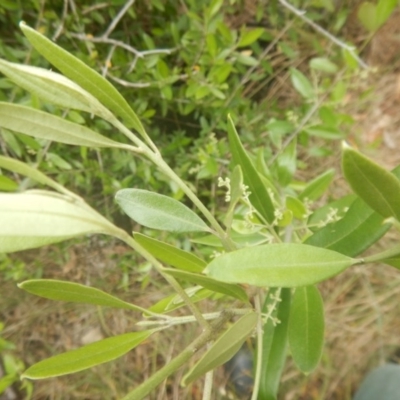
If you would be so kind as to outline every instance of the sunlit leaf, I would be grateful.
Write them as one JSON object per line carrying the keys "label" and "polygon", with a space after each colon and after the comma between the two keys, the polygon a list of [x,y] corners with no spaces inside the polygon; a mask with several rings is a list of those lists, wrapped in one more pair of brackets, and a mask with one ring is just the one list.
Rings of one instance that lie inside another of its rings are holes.
{"label": "sunlit leaf", "polygon": [[235,322],[230,328],[221,335],[196,364],[184,377],[182,381],[182,385],[187,385],[211,370],[225,363],[235,355],[246,339],[252,332],[257,322],[258,317],[256,313],[248,313]]}
{"label": "sunlit leaf", "polygon": [[119,116],[129,125],[135,128],[143,137],[147,138],[147,135],[138,117],[115,87],[99,74],[81,61],[32,28],[21,22],[20,27],[24,34],[37,51],[66,76],[76,83],[81,87],[91,94],[114,113]]}
{"label": "sunlit leaf", "polygon": [[199,216],[183,204],[172,198],[142,189],[123,189],[118,191],[115,198],[117,202],[128,216],[140,224],[150,228],[175,232],[184,232],[211,231]]}
{"label": "sunlit leaf", "polygon": [[22,282],[23,283],[18,284],[18,287],[32,294],[49,299],[54,300],[79,303],[89,304],[134,310],[135,311],[146,312],[146,310],[133,304],[126,302],[106,293],[99,289],[72,282],[46,279],[36,279]]}
{"label": "sunlit leaf", "polygon": [[171,269],[164,269],[164,272],[178,279],[181,279],[194,284],[199,285],[210,290],[230,296],[246,302],[248,301],[248,297],[245,291],[240,286],[221,282],[213,279],[207,276],[191,273],[189,272]]}
{"label": "sunlit leaf", "polygon": [[12,192],[18,189],[19,185],[13,180],[4,175],[0,175],[0,191],[5,191]]}
{"label": "sunlit leaf", "polygon": [[394,174],[388,171],[344,143],[342,154],[342,167],[344,175],[354,192],[370,206],[375,211],[385,217],[394,217],[400,220],[400,183]]}
{"label": "sunlit leaf", "polygon": [[293,85],[296,90],[306,99],[310,99],[315,97],[315,91],[311,83],[308,79],[303,73],[298,70],[294,68],[290,68],[290,77]]}
{"label": "sunlit leaf", "polygon": [[257,28],[253,29],[247,30],[242,30],[239,41],[237,45],[237,47],[246,47],[252,44],[253,43],[264,33],[265,29],[263,28]]}
{"label": "sunlit leaf", "polygon": [[0,252],[10,252],[39,247],[51,243],[56,243],[74,237],[94,233],[112,233],[115,229],[113,225],[86,205],[65,196],[43,191],[33,192],[0,194]]}
{"label": "sunlit leaf", "polygon": [[151,254],[158,259],[176,268],[190,272],[200,272],[206,267],[206,262],[193,254],[163,242],[135,232],[134,235],[135,240]]}
{"label": "sunlit leaf", "polygon": [[0,127],[5,128],[37,138],[45,139],[73,145],[93,147],[120,147],[121,144],[111,140],[90,129],[45,112],[28,107],[20,105],[0,102]]}
{"label": "sunlit leaf", "polygon": [[39,362],[30,367],[22,374],[21,378],[35,379],[41,379],[65,375],[81,371],[113,360],[122,356],[140,344],[151,335],[154,331],[142,331],[129,333],[109,338],[60,354]]}
{"label": "sunlit leaf", "polygon": [[319,362],[322,352],[324,340],[324,317],[323,302],[318,289],[314,286],[303,287],[297,288],[293,296],[289,321],[288,336],[291,353],[295,363],[301,371],[308,373],[315,369]]}
{"label": "sunlit leaf", "polygon": [[108,120],[115,118],[98,100],[79,86],[62,75],[46,69],[8,62],[0,59],[0,71],[20,87],[36,95],[41,99],[47,102],[69,109],[78,109],[101,117]]}
{"label": "sunlit leaf", "polygon": [[308,245],[291,243],[283,243],[281,244],[271,244],[241,249],[216,257],[207,267],[205,271],[210,277],[225,282],[247,284],[264,287],[295,287],[313,284],[329,278],[343,271],[357,261],[349,257],[333,251]]}

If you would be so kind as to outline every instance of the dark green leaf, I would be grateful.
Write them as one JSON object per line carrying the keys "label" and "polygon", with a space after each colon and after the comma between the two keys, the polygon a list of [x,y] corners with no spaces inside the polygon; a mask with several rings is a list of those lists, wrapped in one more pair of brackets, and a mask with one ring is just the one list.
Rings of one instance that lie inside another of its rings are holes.
{"label": "dark green leaf", "polygon": [[295,363],[301,371],[308,373],[315,369],[319,362],[322,352],[324,340],[324,317],[323,302],[320,294],[318,290],[315,286],[301,287],[296,289],[292,301],[289,321],[288,336],[291,353]]}
{"label": "dark green leaf", "polygon": [[176,268],[190,272],[202,272],[206,265],[206,262],[193,254],[190,253],[168,244],[135,232],[134,235],[135,240],[151,254],[158,259]]}
{"label": "dark green leaf", "polygon": [[230,148],[234,165],[240,165],[242,170],[244,183],[249,186],[249,190],[251,193],[249,198],[251,203],[260,214],[265,218],[267,222],[272,223],[275,218],[273,205],[267,190],[256,170],[253,165],[243,146],[230,116],[228,118],[228,133]]}
{"label": "dark green leaf", "polygon": [[68,352],[57,355],[37,363],[30,367],[22,374],[21,379],[25,378],[32,379],[41,379],[65,375],[84,370],[113,360],[122,356],[137,346],[151,335],[154,331],[137,332],[129,333],[109,338],[96,342]]}
{"label": "dark green leaf", "polygon": [[249,335],[252,333],[257,322],[258,317],[256,313],[248,313],[235,322],[230,328],[221,335],[196,364],[183,378],[182,383],[185,386],[197,379],[209,371],[225,363],[235,355]]}
{"label": "dark green leaf", "polygon": [[181,279],[186,281],[203,287],[207,289],[233,297],[243,301],[244,302],[248,302],[248,297],[245,291],[240,286],[232,284],[224,283],[203,275],[172,269],[164,269],[163,271],[176,278]]}
{"label": "dark green leaf", "polygon": [[[291,289],[283,288],[280,294],[281,301],[277,303],[276,310],[273,315],[280,322],[276,324],[269,318],[263,328],[263,349],[261,377],[258,400],[276,400],[282,372],[285,362],[287,354],[287,334],[291,302]],[[263,313],[269,312],[268,306],[274,301],[271,297],[272,293],[276,295],[278,288],[270,292],[263,307]]]}

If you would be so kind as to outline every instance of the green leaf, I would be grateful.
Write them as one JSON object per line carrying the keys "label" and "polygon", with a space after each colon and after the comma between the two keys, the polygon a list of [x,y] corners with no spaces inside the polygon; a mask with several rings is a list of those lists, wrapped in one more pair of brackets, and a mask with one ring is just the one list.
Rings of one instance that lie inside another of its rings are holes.
{"label": "green leaf", "polygon": [[243,146],[230,116],[228,116],[228,133],[230,149],[232,154],[233,166],[240,165],[243,175],[244,183],[248,186],[251,193],[249,197],[251,203],[260,214],[265,218],[267,222],[271,223],[275,220],[274,209],[270,196],[257,171],[253,165]]}
{"label": "green leaf", "polygon": [[374,210],[378,213],[387,218],[392,216],[400,220],[400,183],[396,176],[361,154],[348,146],[344,144],[342,158],[342,168],[345,177],[354,192],[370,206]]}
{"label": "green leaf", "polygon": [[308,79],[303,73],[298,70],[294,68],[290,68],[290,76],[292,83],[294,87],[301,95],[303,97],[306,99],[311,99],[315,97],[315,92],[313,87],[311,83]]}
{"label": "green leaf", "polygon": [[24,34],[37,51],[66,76],[76,83],[85,90],[91,94],[105,106],[117,115],[121,117],[128,125],[133,127],[147,140],[147,135],[138,117],[115,87],[99,74],[81,61],[32,28],[21,22],[20,27]]}
{"label": "green leaf", "polygon": [[[162,299],[147,309],[150,311],[156,313],[164,313],[172,311],[181,307],[186,306],[186,303],[183,301],[181,295],[173,294]],[[196,286],[185,289],[185,293],[186,292],[190,298],[192,303],[198,302],[207,298],[213,297],[215,299],[223,296],[221,294],[217,294],[213,291]]]}
{"label": "green leaf", "polygon": [[173,269],[164,269],[163,271],[172,276],[178,279],[184,280],[196,285],[198,285],[210,290],[227,295],[228,296],[236,298],[244,302],[248,302],[248,297],[245,291],[240,286],[221,282],[213,279],[207,276],[192,273]]}
{"label": "green leaf", "polygon": [[237,46],[238,48],[242,47],[246,47],[252,44],[253,43],[264,33],[265,29],[263,28],[256,28],[254,29],[245,29],[241,31],[241,35]]}
{"label": "green leaf", "polygon": [[176,200],[169,197],[145,190],[137,189],[123,189],[118,191],[115,197],[117,202],[128,216],[140,224],[150,228],[175,232],[185,232],[210,231],[207,225],[194,212],[184,205]]}
{"label": "green leaf", "polygon": [[314,201],[316,200],[325,193],[332,181],[334,177],[335,173],[335,169],[329,169],[308,183],[303,191],[300,193],[299,198],[301,200],[308,199]]}
{"label": "green leaf", "polygon": [[286,243],[280,244],[271,244],[245,248],[221,255],[213,260],[207,267],[205,271],[212,278],[225,282],[247,284],[264,287],[295,287],[313,284],[329,278],[343,271],[358,261],[336,252],[304,244]]}
{"label": "green leaf", "polygon": [[317,231],[304,242],[311,245],[333,250],[348,256],[353,257],[361,253],[382,237],[390,228],[390,224],[384,224],[384,218],[375,212],[361,199],[357,198],[351,205],[349,209],[339,221],[329,224]]}
{"label": "green leaf", "polygon": [[379,0],[376,6],[377,19],[378,25],[379,27],[384,24],[391,15],[394,10],[398,5],[398,0]]}
{"label": "green leaf", "polygon": [[154,331],[137,332],[129,333],[109,338],[81,347],[77,349],[60,354],[37,363],[30,367],[22,374],[21,379],[27,378],[36,380],[65,375],[81,371],[116,359],[127,353],[141,343],[151,335]]}
{"label": "green leaf", "polygon": [[321,356],[324,340],[324,317],[323,302],[318,289],[314,286],[303,287],[297,288],[293,296],[289,320],[288,334],[288,338],[292,356],[295,363],[300,370],[306,373],[313,371],[318,364]]}
{"label": "green leaf", "polygon": [[114,116],[94,97],[72,81],[61,75],[50,70],[8,62],[0,59],[0,71],[16,84],[26,90],[36,95],[41,99],[52,104],[69,109],[76,109],[97,115],[107,120],[113,120]]}
{"label": "green leaf", "polygon": [[18,189],[19,185],[13,180],[4,175],[0,175],[0,191],[5,191],[12,192]]}
{"label": "green leaf", "polygon": [[158,259],[176,268],[190,272],[202,272],[206,265],[206,262],[193,254],[175,247],[166,243],[162,242],[139,233],[134,232],[134,239],[151,254]]}
{"label": "green leaf", "polygon": [[[269,318],[263,328],[263,349],[261,372],[261,379],[258,400],[276,400],[281,377],[287,354],[287,334],[290,311],[291,303],[291,289],[283,288],[280,294],[281,301],[277,303],[276,310],[273,315],[280,322],[276,324]],[[276,293],[278,289],[276,289],[268,296],[263,307],[263,312],[269,312],[268,306],[273,302],[271,295]]]}
{"label": "green leaf", "polygon": [[304,129],[304,131],[310,135],[329,140],[336,140],[343,139],[345,135],[345,133],[337,128],[335,127],[324,125],[315,125]]}
{"label": "green leaf", "polygon": [[279,155],[276,160],[274,166],[275,166],[279,182],[284,187],[288,185],[291,181],[294,174],[296,170],[297,153],[296,149],[297,145],[296,140],[293,140]]}
{"label": "green leaf", "polygon": [[226,331],[222,334],[195,365],[184,377],[182,381],[182,385],[186,386],[209,371],[223,364],[233,357],[241,347],[244,342],[254,329],[258,317],[256,313],[251,312],[243,316],[237,321]]}
{"label": "green leaf", "polygon": [[302,201],[295,197],[290,196],[286,196],[286,208],[292,212],[294,217],[299,219],[303,219],[306,215],[307,211],[305,206]]}
{"label": "green leaf", "polygon": [[117,308],[128,309],[147,313],[145,309],[119,299],[96,288],[91,287],[76,283],[57,280],[45,279],[36,279],[22,282],[23,283],[18,284],[18,287],[30,293],[47,299],[70,302],[90,304],[101,306],[105,306]]}
{"label": "green leaf", "polygon": [[25,176],[36,181],[37,182],[50,187],[62,193],[67,193],[68,191],[61,185],[49,178],[41,172],[25,163],[15,159],[12,159],[8,157],[0,156],[0,167],[17,173]]}
{"label": "green leaf", "polygon": [[325,72],[329,74],[333,74],[337,72],[338,68],[336,64],[335,64],[327,58],[325,57],[315,57],[310,60],[310,68],[311,68],[318,71]]}
{"label": "green leaf", "polygon": [[33,191],[22,193],[0,193],[0,252],[11,252],[39,247],[51,243],[56,243],[74,237],[86,234],[99,233],[113,234],[115,227],[108,221],[85,204],[52,192],[38,191]]}
{"label": "green leaf", "polygon": [[0,102],[0,127],[8,129],[38,138],[55,141],[62,143],[81,146],[94,147],[121,147],[123,145],[109,139],[90,129],[45,112],[21,105]]}

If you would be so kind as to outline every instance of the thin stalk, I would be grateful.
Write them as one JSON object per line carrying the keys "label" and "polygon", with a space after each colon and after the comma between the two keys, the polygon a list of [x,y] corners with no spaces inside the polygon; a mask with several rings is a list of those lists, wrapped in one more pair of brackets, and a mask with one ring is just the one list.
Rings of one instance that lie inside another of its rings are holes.
{"label": "thin stalk", "polygon": [[360,259],[360,263],[369,263],[378,262],[386,259],[395,257],[400,255],[400,246],[395,246],[397,247],[392,248],[376,254]]}
{"label": "thin stalk", "polygon": [[151,149],[141,140],[120,122],[117,120],[112,124],[136,144],[137,148],[131,149],[136,153],[140,152],[156,165],[161,171],[178,185],[186,195],[194,204],[208,221],[213,229],[215,230],[225,249],[231,251],[235,249],[236,247],[227,234],[209,210],[204,205],[191,189],[187,185],[170,167],[164,160],[159,152],[156,152]]}
{"label": "thin stalk", "polygon": [[[204,385],[202,400],[210,400],[212,399],[212,395],[213,381],[214,371],[212,370],[208,372],[207,372],[205,376],[205,380]],[[208,348],[210,348],[210,344],[209,343]]]}
{"label": "thin stalk", "polygon": [[257,400],[258,396],[261,379],[262,366],[263,348],[263,327],[262,312],[260,298],[260,293],[256,293],[258,294],[254,297],[254,302],[255,308],[258,314],[257,328],[257,355],[256,366],[253,391],[252,395],[251,400]]}
{"label": "thin stalk", "polygon": [[183,365],[201,348],[222,328],[224,324],[230,317],[230,313],[224,313],[210,328],[205,331],[192,343],[171,361],[159,370],[144,382],[125,396],[122,400],[140,400],[144,398],[157,386],[165,379],[172,374]]}
{"label": "thin stalk", "polygon": [[208,329],[209,325],[208,323],[200,311],[192,301],[188,295],[185,291],[173,277],[165,273],[162,264],[130,236],[124,231],[118,230],[118,237],[126,243],[140,254],[152,264],[168,283],[169,283],[182,299],[188,307],[199,323],[204,329]]}

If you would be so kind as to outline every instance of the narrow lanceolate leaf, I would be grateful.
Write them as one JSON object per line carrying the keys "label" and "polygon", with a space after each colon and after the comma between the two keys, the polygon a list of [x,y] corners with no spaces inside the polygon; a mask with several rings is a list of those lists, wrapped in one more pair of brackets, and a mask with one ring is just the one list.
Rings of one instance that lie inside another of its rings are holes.
{"label": "narrow lanceolate leaf", "polygon": [[16,84],[26,90],[36,95],[44,101],[68,109],[76,109],[97,115],[107,120],[113,120],[113,114],[106,108],[94,97],[72,81],[61,75],[52,71],[41,68],[8,62],[0,59],[0,71]]}
{"label": "narrow lanceolate leaf", "polygon": [[349,209],[343,217],[338,221],[329,224],[317,231],[305,241],[306,244],[321,247],[339,252],[350,257],[354,257],[361,253],[377,241],[389,230],[391,224],[384,224],[384,217],[372,210],[362,199],[358,198],[351,204]]}
{"label": "narrow lanceolate leaf", "polygon": [[0,252],[11,252],[33,248],[87,234],[102,233],[112,234],[115,229],[112,224],[85,204],[75,201],[70,198],[51,192],[31,192],[21,193],[0,193]]}
{"label": "narrow lanceolate leaf", "polygon": [[99,341],[65,353],[60,354],[37,363],[30,367],[22,374],[21,379],[25,378],[32,379],[42,379],[65,375],[81,371],[116,359],[127,353],[141,343],[151,335],[154,331],[137,332],[129,333],[109,338]]}
{"label": "narrow lanceolate leaf", "polygon": [[308,199],[313,201],[318,199],[321,195],[325,193],[333,179],[335,174],[335,169],[330,169],[320,175],[307,184],[304,190],[300,193],[299,197],[301,200]]}
{"label": "narrow lanceolate leaf", "polygon": [[28,107],[14,104],[0,102],[0,127],[4,128],[38,138],[45,139],[67,144],[91,147],[120,147],[121,144],[111,140],[90,129],[51,114]]}
{"label": "narrow lanceolate leaf", "polygon": [[293,296],[289,321],[288,336],[291,353],[295,363],[301,371],[308,373],[315,369],[319,362],[322,352],[324,340],[324,317],[323,302],[318,289],[314,286],[303,287],[297,288]]}
{"label": "narrow lanceolate leaf", "polygon": [[240,286],[221,282],[206,276],[178,270],[170,269],[164,269],[163,271],[172,276],[178,279],[181,279],[194,284],[198,285],[215,292],[220,293],[236,298],[245,302],[248,302],[248,297],[245,291]]}
{"label": "narrow lanceolate leaf", "polygon": [[123,189],[118,191],[115,197],[117,202],[128,216],[140,224],[150,228],[175,232],[184,232],[211,231],[200,217],[183,204],[176,200],[169,197],[145,190],[137,189]]}
{"label": "narrow lanceolate leaf", "polygon": [[341,272],[358,261],[336,252],[308,245],[291,243],[283,243],[281,244],[271,244],[245,248],[221,255],[213,260],[207,267],[205,271],[212,278],[225,282],[247,284],[264,287],[295,287],[313,284],[329,278]]}
{"label": "narrow lanceolate leaf", "polygon": [[342,164],[343,172],[346,179],[355,193],[361,198],[375,211],[385,217],[394,217],[400,220],[400,182],[394,175],[363,155],[346,145],[343,146]]}
{"label": "narrow lanceolate leaf", "polygon": [[98,289],[80,284],[71,282],[57,280],[41,279],[29,280],[18,284],[18,287],[32,294],[49,299],[54,300],[79,303],[90,304],[101,306],[106,306],[116,308],[128,309],[142,312],[146,312],[146,310],[108,294]]}
{"label": "narrow lanceolate leaf", "polygon": [[149,237],[139,233],[134,233],[135,240],[151,254],[158,259],[176,268],[190,272],[202,272],[206,265],[206,262],[193,254],[175,247],[171,245]]}
{"label": "narrow lanceolate leaf", "polygon": [[249,188],[250,194],[249,198],[251,203],[258,212],[265,218],[267,222],[271,223],[275,220],[274,213],[274,208],[270,196],[257,171],[253,165],[243,146],[230,116],[228,118],[228,135],[230,148],[234,165],[240,165],[242,170],[244,182]]}
{"label": "narrow lanceolate leaf", "polygon": [[116,115],[120,117],[129,125],[133,127],[143,136],[147,139],[147,135],[139,119],[127,102],[112,84],[108,82],[105,78],[78,59],[35,30],[26,25],[25,23],[21,22],[20,27],[24,34],[37,51],[66,76],[76,83],[81,87],[91,94]]}
{"label": "narrow lanceolate leaf", "polygon": [[244,342],[254,329],[258,317],[256,313],[248,313],[235,322],[230,328],[221,335],[196,364],[184,377],[182,381],[182,385],[187,385],[200,377],[209,371],[223,364],[233,357],[241,347]]}
{"label": "narrow lanceolate leaf", "polygon": [[[275,313],[272,315],[279,320],[275,323],[269,318],[263,328],[263,341],[261,375],[258,400],[276,400],[279,386],[283,369],[287,355],[287,334],[291,302],[291,289],[283,288],[280,294],[281,301],[277,304]],[[267,299],[263,307],[263,312],[267,313],[269,311],[268,307],[274,301],[270,296],[277,293],[278,289],[275,289]]]}
{"label": "narrow lanceolate leaf", "polygon": [[46,185],[62,193],[67,193],[68,191],[61,185],[49,178],[44,174],[38,170],[21,161],[14,159],[8,157],[0,156],[0,167],[8,170],[25,176],[32,179],[41,184]]}

